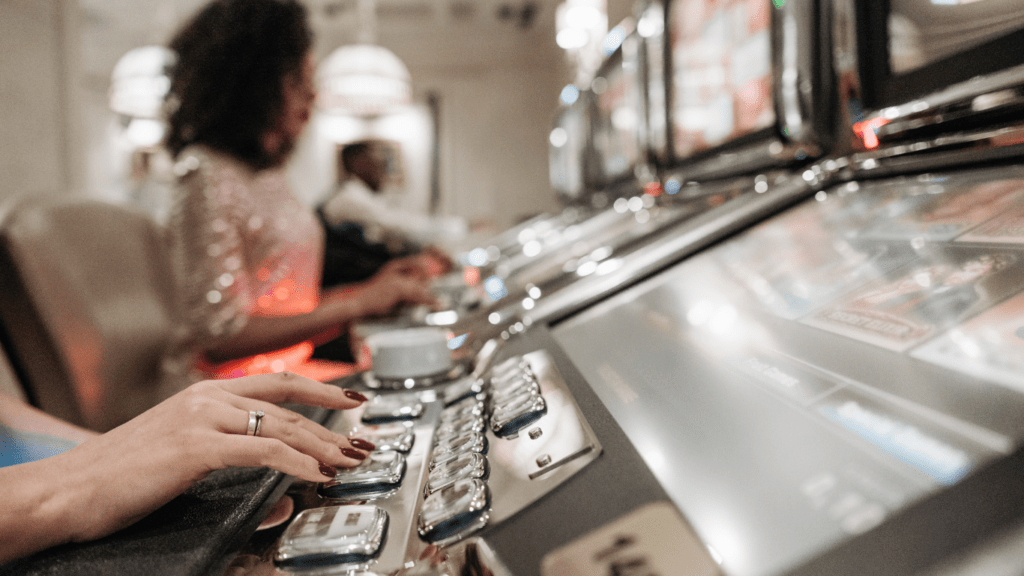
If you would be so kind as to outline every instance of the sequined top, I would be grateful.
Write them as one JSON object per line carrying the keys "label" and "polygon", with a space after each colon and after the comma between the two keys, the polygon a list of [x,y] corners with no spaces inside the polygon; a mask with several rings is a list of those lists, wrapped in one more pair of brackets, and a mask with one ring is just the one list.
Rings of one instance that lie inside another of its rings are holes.
{"label": "sequined top", "polygon": [[207,364],[198,352],[240,331],[252,315],[277,316],[304,313],[313,310],[318,303],[324,233],[311,210],[294,196],[282,169],[256,171],[235,158],[203,146],[193,146],[182,151],[173,169],[178,180],[168,224],[172,266],[175,272],[181,325],[171,357],[165,365],[171,374],[193,371],[192,377],[227,377],[295,369],[312,353],[312,344],[306,343],[276,353],[218,365]]}

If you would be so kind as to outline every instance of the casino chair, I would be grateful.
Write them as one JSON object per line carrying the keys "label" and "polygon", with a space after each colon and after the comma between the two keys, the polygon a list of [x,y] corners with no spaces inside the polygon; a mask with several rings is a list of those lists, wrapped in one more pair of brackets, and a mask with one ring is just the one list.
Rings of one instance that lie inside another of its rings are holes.
{"label": "casino chair", "polygon": [[76,424],[99,431],[108,430],[146,410],[168,394],[161,387],[160,362],[172,332],[173,320],[172,278],[162,227],[140,210],[97,200],[40,196],[20,198],[10,204],[0,217],[0,335],[30,402],[49,413]]}

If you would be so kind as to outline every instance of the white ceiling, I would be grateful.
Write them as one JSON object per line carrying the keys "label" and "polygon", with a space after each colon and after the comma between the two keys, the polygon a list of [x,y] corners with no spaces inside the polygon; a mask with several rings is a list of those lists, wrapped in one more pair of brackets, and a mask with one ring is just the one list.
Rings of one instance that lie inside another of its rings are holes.
{"label": "white ceiling", "polygon": [[[509,60],[529,66],[549,64],[562,53],[554,43],[555,6],[562,0],[376,0],[377,42],[398,54],[413,71],[450,68],[467,69]],[[102,90],[115,63],[128,50],[142,45],[166,43],[173,31],[207,0],[79,0],[79,22],[82,46],[80,58],[87,85]],[[359,41],[360,23],[356,0],[305,0],[316,36],[318,56],[323,57],[336,46]]]}

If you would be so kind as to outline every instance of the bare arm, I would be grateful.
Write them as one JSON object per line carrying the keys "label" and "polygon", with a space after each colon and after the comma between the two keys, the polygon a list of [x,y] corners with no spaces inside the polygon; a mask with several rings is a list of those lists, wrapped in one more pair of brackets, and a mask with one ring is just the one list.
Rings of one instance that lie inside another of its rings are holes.
{"label": "bare arm", "polygon": [[204,351],[211,361],[220,362],[270,352],[308,340],[324,341],[337,335],[343,326],[361,317],[384,313],[401,304],[434,304],[435,300],[420,270],[408,262],[403,261],[386,267],[367,282],[347,287],[341,287],[325,292],[318,307],[309,313],[289,316],[251,316],[240,331],[220,340]]}
{"label": "bare arm", "polygon": [[27,404],[19,399],[0,393],[0,421],[11,428],[22,431],[48,435],[80,443],[98,435],[96,432],[79,427],[57,418]]}
{"label": "bare arm", "polygon": [[[275,404],[292,401],[335,409],[351,409],[365,400],[360,394],[285,373],[197,383],[114,430],[94,437],[67,452],[37,461],[0,468],[0,484],[4,489],[4,504],[0,508],[0,564],[66,542],[82,542],[106,535],[135,522],[178,495],[213,470],[233,466],[267,466],[316,483],[335,476],[333,467],[356,466],[373,446],[334,433]],[[264,410],[260,437],[245,435],[250,410]]]}

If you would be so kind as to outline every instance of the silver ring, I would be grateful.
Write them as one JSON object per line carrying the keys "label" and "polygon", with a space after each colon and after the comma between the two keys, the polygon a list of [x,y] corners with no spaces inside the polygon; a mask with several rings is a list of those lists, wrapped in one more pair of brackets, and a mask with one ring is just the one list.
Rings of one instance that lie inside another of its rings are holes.
{"label": "silver ring", "polygon": [[256,411],[249,411],[249,418],[247,430],[245,435],[255,435],[256,430],[259,422]]}
{"label": "silver ring", "polygon": [[260,432],[262,420],[265,415],[264,411],[260,410],[255,413],[256,422],[254,431],[252,436],[258,436]]}

